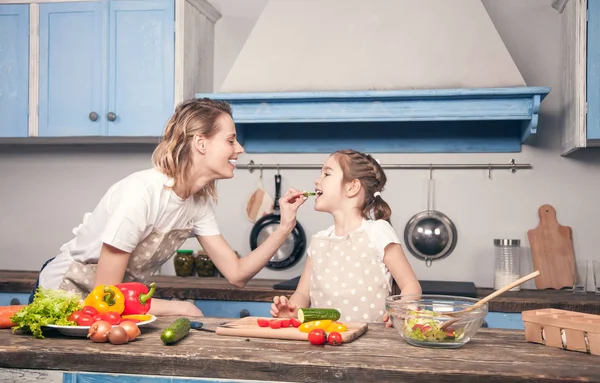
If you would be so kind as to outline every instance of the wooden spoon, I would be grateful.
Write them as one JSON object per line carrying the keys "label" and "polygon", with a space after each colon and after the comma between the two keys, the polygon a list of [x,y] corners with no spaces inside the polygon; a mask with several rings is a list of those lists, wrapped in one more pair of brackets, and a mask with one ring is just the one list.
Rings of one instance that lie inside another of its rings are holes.
{"label": "wooden spoon", "polygon": [[[453,316],[463,314],[473,310],[488,302],[494,298],[515,287],[523,283],[540,275],[540,272],[537,270],[507,285],[488,295],[477,302],[473,305],[463,310],[451,312],[445,312],[441,315],[448,316]],[[445,322],[441,325],[441,329],[445,329],[452,324],[457,322],[461,318],[457,318]]]}

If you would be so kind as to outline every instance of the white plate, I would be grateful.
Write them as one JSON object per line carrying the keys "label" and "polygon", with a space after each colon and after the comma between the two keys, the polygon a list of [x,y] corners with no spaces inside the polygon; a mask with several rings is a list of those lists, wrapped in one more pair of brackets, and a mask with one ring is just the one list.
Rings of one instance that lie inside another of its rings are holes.
{"label": "white plate", "polygon": [[[66,326],[54,325],[49,325],[43,327],[46,327],[56,329],[63,335],[69,336],[80,337],[87,337],[88,331],[89,333],[90,326]],[[152,318],[146,321],[136,323],[138,327],[142,328],[155,321],[158,318],[152,314]]]}

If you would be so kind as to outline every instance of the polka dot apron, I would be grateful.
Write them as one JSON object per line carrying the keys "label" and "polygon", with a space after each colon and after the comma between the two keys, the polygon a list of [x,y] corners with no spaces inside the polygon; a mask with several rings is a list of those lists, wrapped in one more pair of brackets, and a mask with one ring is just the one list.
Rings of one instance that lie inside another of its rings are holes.
{"label": "polka dot apron", "polygon": [[388,284],[380,267],[380,263],[374,246],[370,243],[367,233],[360,230],[346,236],[338,238],[321,238],[313,237],[309,250],[312,261],[310,284],[311,307],[328,308],[337,308],[341,313],[340,321],[353,322],[377,322],[381,321],[385,311],[385,298],[389,295]]}
{"label": "polka dot apron", "polygon": [[[132,252],[127,267],[124,278],[124,282],[128,282],[135,281],[144,283],[152,276],[157,274],[164,263],[170,258],[189,236],[192,230],[191,227],[187,229],[180,229],[172,230],[166,233],[152,232],[143,240],[139,244]],[[94,283],[97,267],[97,263],[90,263],[84,264],[80,262],[74,261],[66,272],[59,287],[64,290],[87,294],[94,288]]]}

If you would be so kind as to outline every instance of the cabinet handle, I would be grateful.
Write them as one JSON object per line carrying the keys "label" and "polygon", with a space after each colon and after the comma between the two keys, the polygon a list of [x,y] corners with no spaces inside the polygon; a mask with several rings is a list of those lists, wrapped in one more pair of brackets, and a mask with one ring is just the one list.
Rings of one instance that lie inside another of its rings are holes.
{"label": "cabinet handle", "polygon": [[89,113],[89,119],[92,121],[97,121],[98,117],[99,117],[97,113],[93,111]]}
{"label": "cabinet handle", "polygon": [[19,305],[21,304],[19,299],[17,298],[12,298],[10,302],[10,305]]}
{"label": "cabinet handle", "polygon": [[242,318],[250,316],[250,314],[248,310],[246,309],[242,309],[240,312],[240,318]]}
{"label": "cabinet handle", "polygon": [[108,121],[112,121],[111,122],[116,120],[116,114],[113,112],[109,112],[107,115],[107,116]]}

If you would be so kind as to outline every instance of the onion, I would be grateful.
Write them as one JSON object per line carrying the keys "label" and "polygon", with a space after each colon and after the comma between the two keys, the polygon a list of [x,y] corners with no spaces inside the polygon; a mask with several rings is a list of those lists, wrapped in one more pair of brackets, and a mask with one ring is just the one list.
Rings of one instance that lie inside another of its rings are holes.
{"label": "onion", "polygon": [[141,332],[136,323],[127,320],[122,322],[118,325],[120,326],[127,332],[128,340],[128,341],[132,341],[136,339],[141,333]]}
{"label": "onion", "polygon": [[108,333],[108,339],[111,343],[116,345],[123,344],[128,342],[128,337],[127,333],[123,327],[119,326],[114,326],[116,327],[112,327]]}
{"label": "onion", "polygon": [[107,342],[108,340],[107,336],[109,331],[111,330],[111,324],[106,321],[101,320],[93,323],[90,327],[87,337],[91,339],[94,342],[102,343],[103,342]]}

